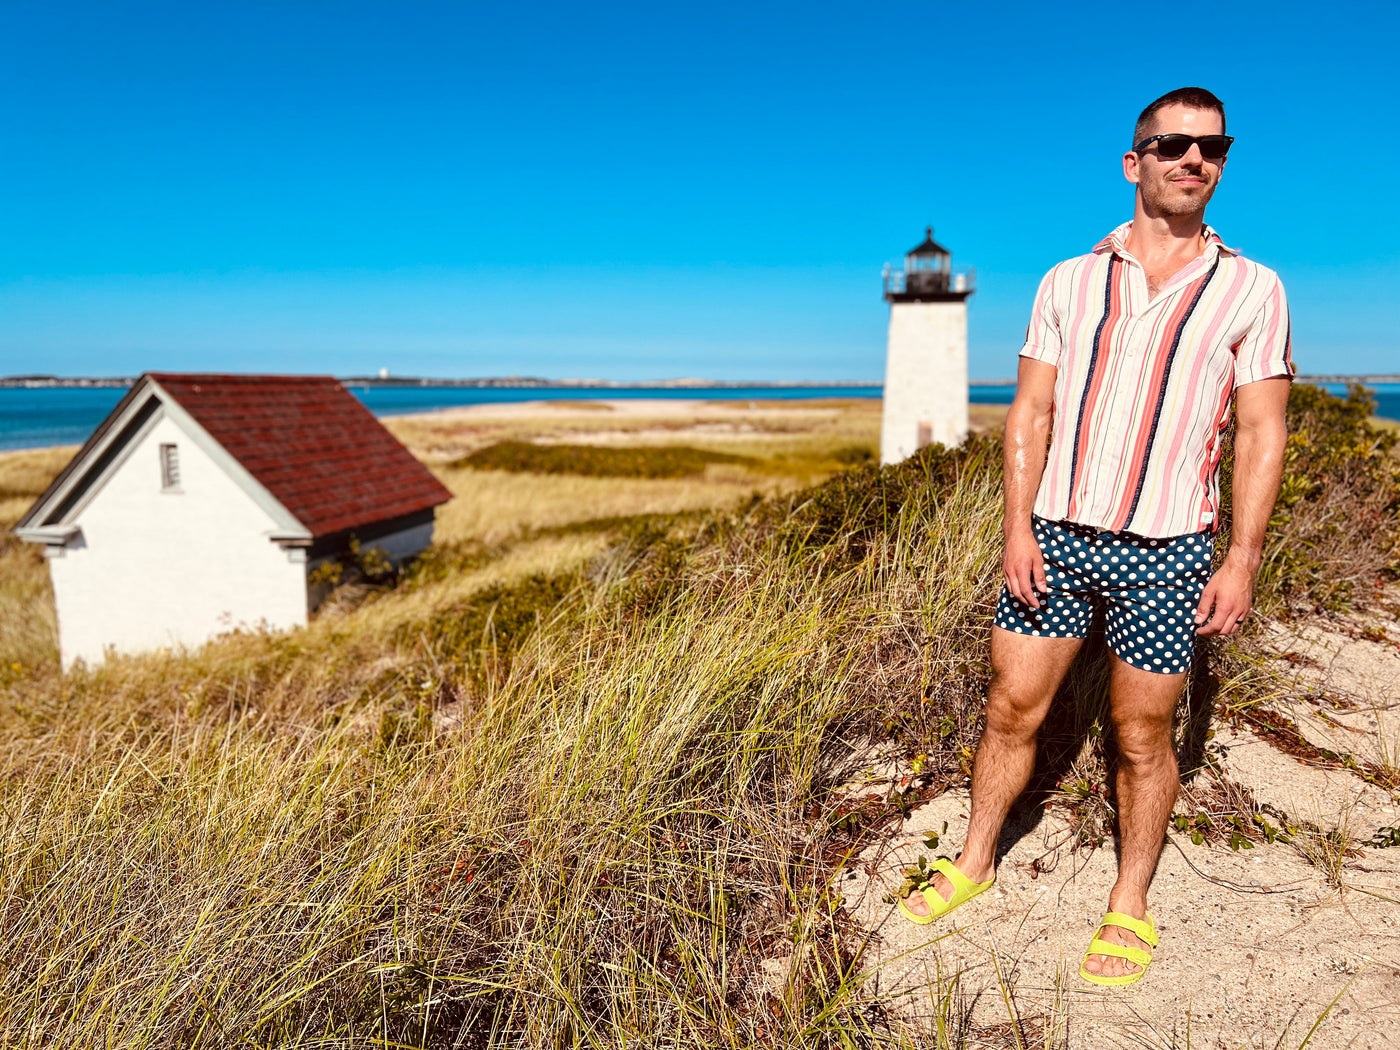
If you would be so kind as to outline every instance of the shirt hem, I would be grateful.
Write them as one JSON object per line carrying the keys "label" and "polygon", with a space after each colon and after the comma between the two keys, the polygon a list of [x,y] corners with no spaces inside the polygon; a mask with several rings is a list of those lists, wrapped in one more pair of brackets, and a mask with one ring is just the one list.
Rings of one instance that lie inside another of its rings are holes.
{"label": "shirt hem", "polygon": [[1255,373],[1249,373],[1243,376],[1236,375],[1234,384],[1236,388],[1256,382],[1271,378],[1286,377],[1292,381],[1295,377],[1296,369],[1290,365],[1282,365],[1280,366],[1272,366]]}
{"label": "shirt hem", "polygon": [[1059,351],[1044,347],[1037,344],[1026,343],[1019,352],[1019,356],[1041,361],[1048,364],[1057,365],[1061,356]]}
{"label": "shirt hem", "polygon": [[1114,530],[1101,523],[1080,520],[1033,511],[1031,516],[1048,524],[1063,525],[1070,525],[1080,529],[1091,530],[1096,532],[1155,540],[1172,539],[1202,534],[1214,535],[1217,530],[1215,522],[1199,528],[1189,528],[1178,531],[1166,531],[1158,533],[1150,533],[1127,529]]}

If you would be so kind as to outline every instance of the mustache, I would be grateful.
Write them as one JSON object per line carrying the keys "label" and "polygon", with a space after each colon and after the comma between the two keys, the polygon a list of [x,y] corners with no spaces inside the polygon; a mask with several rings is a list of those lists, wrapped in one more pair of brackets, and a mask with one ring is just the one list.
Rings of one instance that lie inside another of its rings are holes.
{"label": "mustache", "polygon": [[1183,179],[1190,178],[1199,179],[1205,181],[1209,181],[1209,177],[1204,169],[1182,169],[1171,175],[1167,176],[1167,181],[1179,181]]}

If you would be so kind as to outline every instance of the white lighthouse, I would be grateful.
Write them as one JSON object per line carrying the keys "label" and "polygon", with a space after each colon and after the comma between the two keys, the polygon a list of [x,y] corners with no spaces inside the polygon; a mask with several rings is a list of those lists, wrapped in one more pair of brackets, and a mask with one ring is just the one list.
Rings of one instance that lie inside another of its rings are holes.
{"label": "white lighthouse", "polygon": [[903,272],[884,271],[884,298],[891,304],[881,434],[881,462],[888,465],[902,460],[933,441],[953,447],[964,442],[968,431],[967,297],[973,293],[973,272],[952,273],[950,252],[935,242],[929,226],[924,241],[905,255]]}

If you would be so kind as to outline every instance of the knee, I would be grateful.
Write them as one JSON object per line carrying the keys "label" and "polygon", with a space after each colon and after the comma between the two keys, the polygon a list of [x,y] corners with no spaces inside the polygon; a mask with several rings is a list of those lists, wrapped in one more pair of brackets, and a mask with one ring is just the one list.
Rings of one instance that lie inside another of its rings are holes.
{"label": "knee", "polygon": [[1048,705],[1043,698],[1031,695],[1000,678],[994,678],[989,693],[985,711],[987,733],[1019,739],[1033,738],[1045,716]]}
{"label": "knee", "polygon": [[1135,716],[1115,720],[1115,734],[1120,760],[1127,765],[1146,765],[1174,758],[1171,735],[1171,721],[1169,717],[1164,719]]}

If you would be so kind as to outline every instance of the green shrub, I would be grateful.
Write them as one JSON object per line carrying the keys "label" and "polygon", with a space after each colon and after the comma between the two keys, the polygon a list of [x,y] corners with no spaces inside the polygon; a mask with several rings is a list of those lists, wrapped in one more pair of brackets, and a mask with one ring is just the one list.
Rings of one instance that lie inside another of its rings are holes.
{"label": "green shrub", "polygon": [[[1368,421],[1376,405],[1364,388],[1354,384],[1345,399],[1310,384],[1295,384],[1288,406],[1288,439],[1281,487],[1266,539],[1256,601],[1265,612],[1297,609],[1333,610],[1366,603],[1377,584],[1400,569],[1400,461],[1392,454],[1400,438],[1394,431],[1378,429]],[[1223,540],[1227,540],[1232,491],[1233,441],[1229,440],[1222,469]]]}
{"label": "green shrub", "polygon": [[509,472],[645,478],[675,478],[701,474],[709,464],[721,463],[751,465],[759,462],[751,457],[682,446],[668,446],[617,448],[586,445],[540,445],[519,441],[509,440],[494,444],[455,461],[451,466],[481,470],[500,470]]}
{"label": "green shrub", "polygon": [[972,435],[961,448],[950,449],[938,444],[929,445],[904,461],[887,466],[872,463],[837,474],[826,481],[787,498],[772,500],[763,505],[752,526],[774,528],[790,548],[802,547],[827,559],[858,560],[897,529],[898,523],[908,515],[936,514],[939,506],[970,476],[986,474],[989,479],[1000,480],[1003,447],[999,436]]}

